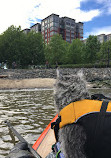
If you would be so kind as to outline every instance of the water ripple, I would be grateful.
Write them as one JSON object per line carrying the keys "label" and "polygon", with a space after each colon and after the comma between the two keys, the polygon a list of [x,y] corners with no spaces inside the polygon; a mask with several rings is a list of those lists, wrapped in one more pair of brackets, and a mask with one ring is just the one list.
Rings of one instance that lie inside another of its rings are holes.
{"label": "water ripple", "polygon": [[4,158],[10,150],[18,140],[15,136],[15,139],[10,132],[8,128],[4,122],[5,120],[9,120],[12,124],[15,129],[31,144],[33,144],[39,136],[46,126],[54,116],[55,115],[55,111],[53,103],[53,91],[50,89],[46,90],[42,89],[37,89],[33,90],[3,90],[5,91],[0,90],[0,137],[1,135],[0,144],[0,157]]}
{"label": "water ripple", "polygon": [[[42,131],[46,128],[46,126],[51,120],[54,117],[55,113],[53,97],[53,90],[49,89],[31,89],[27,90],[0,90],[0,157],[5,158],[5,157],[10,150],[18,140],[16,137],[14,137],[4,122],[5,120],[9,120],[12,124],[15,129],[31,144],[33,144],[40,135]],[[111,97],[111,90],[103,89],[95,90],[91,89],[91,94],[97,92],[105,94],[110,97]]]}

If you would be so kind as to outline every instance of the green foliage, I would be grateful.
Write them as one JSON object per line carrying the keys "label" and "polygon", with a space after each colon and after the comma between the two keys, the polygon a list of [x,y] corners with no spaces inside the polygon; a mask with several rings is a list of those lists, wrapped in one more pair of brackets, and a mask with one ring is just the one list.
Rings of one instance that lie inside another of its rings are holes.
{"label": "green foliage", "polygon": [[101,63],[106,63],[107,64],[109,59],[110,61],[111,59],[111,39],[110,41],[104,42],[101,44],[100,52],[98,54],[98,59],[99,59]]}
{"label": "green foliage", "polygon": [[66,41],[63,40],[61,36],[57,34],[58,35],[54,35],[51,39],[50,43],[46,46],[45,50],[45,54],[46,60],[48,60],[50,64],[55,64],[57,62],[59,64],[63,64],[66,62],[67,58],[67,54],[68,46],[69,46],[67,42],[66,44]]}
{"label": "green foliage", "polygon": [[86,48],[84,56],[85,62],[90,63],[95,63],[95,62],[97,59],[97,53],[99,52],[100,48],[100,43],[97,39],[97,36],[92,36],[90,35],[87,40],[86,44]]}
{"label": "green foliage", "polygon": [[0,34],[0,62],[7,62],[10,68],[12,66],[12,62],[14,62],[15,61],[18,66],[22,68],[23,67],[27,67],[28,65],[32,65],[43,64],[45,60],[44,53],[44,43],[42,37],[42,35],[38,33],[32,32],[31,32],[28,34],[26,34],[22,32],[20,27],[14,27],[13,25],[7,29],[1,36]]}
{"label": "green foliage", "polygon": [[[61,65],[57,65],[61,68],[102,68],[107,67],[107,65],[103,63],[96,63],[92,64],[90,63],[88,64],[71,64]],[[111,61],[110,63],[110,68],[111,66]]]}
{"label": "green foliage", "polygon": [[39,33],[31,32],[27,35],[27,45],[28,59],[29,63],[28,64],[38,65],[43,64],[45,60],[44,53],[44,43],[42,37],[43,36]]}
{"label": "green foliage", "polygon": [[14,60],[15,56],[15,53],[18,53],[14,51],[17,51],[18,49],[18,43],[20,36],[21,32],[21,28],[19,28],[21,27],[17,28],[13,26],[12,26],[6,30],[3,34],[2,36],[1,34],[0,43],[0,57],[2,58],[0,58],[2,61],[6,61],[6,59],[9,63],[13,61],[11,60]]}
{"label": "green foliage", "polygon": [[65,65],[59,65],[60,68],[88,68],[95,67],[95,65],[93,64],[67,64]]}
{"label": "green foliage", "polygon": [[73,64],[77,64],[82,62],[82,54],[84,51],[84,46],[83,42],[78,39],[77,39],[73,40],[73,41],[70,45],[69,50],[67,55],[69,62],[67,63]]}
{"label": "green foliage", "polygon": [[64,40],[63,40],[62,36],[61,36],[57,34],[52,37],[49,43],[50,44],[44,44],[44,41],[41,34],[40,33],[32,32],[32,31],[27,34],[23,33],[23,32],[20,27],[16,27],[12,25],[2,34],[0,36],[0,62],[7,62],[7,63],[10,69],[12,67],[12,63],[15,61],[18,67],[24,68],[31,67],[34,65],[37,67],[40,67],[37,65],[44,65],[47,60],[51,66],[55,68],[56,63],[57,64],[61,67],[73,67],[71,68],[78,67],[102,67],[107,66],[111,63],[110,58],[111,60],[111,41],[103,42],[105,43],[100,44],[100,42],[98,41],[96,36],[89,36],[87,40],[86,44],[85,44],[81,41],[78,39],[74,39],[72,43],[69,43]]}

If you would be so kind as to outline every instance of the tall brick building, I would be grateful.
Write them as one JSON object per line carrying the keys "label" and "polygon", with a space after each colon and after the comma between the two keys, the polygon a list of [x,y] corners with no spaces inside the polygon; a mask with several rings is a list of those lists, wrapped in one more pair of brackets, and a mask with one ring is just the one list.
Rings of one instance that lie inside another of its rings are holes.
{"label": "tall brick building", "polygon": [[70,43],[73,41],[71,40],[78,38],[82,40],[83,38],[83,24],[82,22],[76,23],[75,24],[75,20],[68,17],[64,17],[60,18],[59,15],[53,14],[50,15],[41,21],[41,31],[44,38],[47,43],[49,42],[51,37],[55,34],[61,34],[64,40],[65,40]]}
{"label": "tall brick building", "polygon": [[81,41],[83,38],[83,24],[82,22],[76,23],[75,20],[68,17],[61,17],[60,19],[59,15],[56,14],[52,14],[42,20],[41,23],[40,25],[40,23],[34,24],[34,25],[29,28],[31,29],[26,30],[28,29],[23,30],[25,34],[26,33],[27,33],[30,31],[28,30],[32,31],[32,30],[36,32],[41,32],[43,36],[46,43],[49,43],[50,40],[53,35],[58,34],[62,35],[63,39],[68,42],[71,43],[73,39],[79,38]]}

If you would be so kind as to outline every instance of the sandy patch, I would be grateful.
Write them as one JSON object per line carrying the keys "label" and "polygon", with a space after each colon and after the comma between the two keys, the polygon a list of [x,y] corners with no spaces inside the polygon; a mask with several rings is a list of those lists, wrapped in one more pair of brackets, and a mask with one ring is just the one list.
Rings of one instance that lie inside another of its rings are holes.
{"label": "sandy patch", "polygon": [[56,80],[57,79],[47,78],[37,78],[35,79],[28,79],[14,80],[4,79],[0,79],[0,89],[17,89],[32,88],[51,88],[53,87]]}

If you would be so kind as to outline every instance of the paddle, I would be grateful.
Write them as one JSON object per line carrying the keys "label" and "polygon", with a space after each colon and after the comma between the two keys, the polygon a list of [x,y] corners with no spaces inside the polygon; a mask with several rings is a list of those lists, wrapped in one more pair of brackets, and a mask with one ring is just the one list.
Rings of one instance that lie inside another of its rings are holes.
{"label": "paddle", "polygon": [[10,129],[17,138],[22,142],[26,142],[28,144],[28,148],[29,148],[31,153],[37,158],[41,158],[41,157],[31,146],[20,134],[16,131],[10,123],[9,121],[5,121],[5,122]]}

